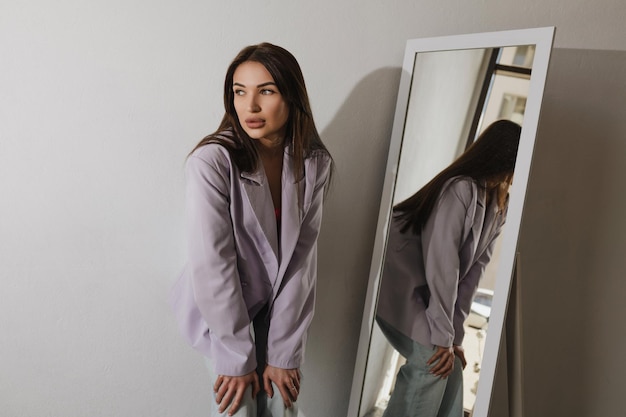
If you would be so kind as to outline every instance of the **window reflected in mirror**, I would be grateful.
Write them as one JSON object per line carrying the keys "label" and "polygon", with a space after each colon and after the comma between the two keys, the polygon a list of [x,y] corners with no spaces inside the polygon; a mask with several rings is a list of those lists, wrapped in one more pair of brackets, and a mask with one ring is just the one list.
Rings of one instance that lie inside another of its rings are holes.
{"label": "window reflected in mirror", "polygon": [[479,121],[473,140],[477,137],[482,127],[486,126],[499,119],[508,119],[522,125],[530,82],[532,64],[534,56],[535,45],[523,45],[513,47],[495,48],[492,53],[495,58],[493,69],[486,77],[483,88],[486,92],[486,97],[484,107],[478,110],[476,116]]}

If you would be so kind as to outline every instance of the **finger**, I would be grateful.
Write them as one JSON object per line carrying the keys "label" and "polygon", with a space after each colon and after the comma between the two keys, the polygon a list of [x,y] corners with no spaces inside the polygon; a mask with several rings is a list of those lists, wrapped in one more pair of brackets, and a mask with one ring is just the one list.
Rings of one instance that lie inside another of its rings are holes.
{"label": "finger", "polygon": [[299,390],[300,385],[301,381],[301,375],[299,369],[296,369],[295,372],[295,382],[297,386],[298,390]]}
{"label": "finger", "polygon": [[445,376],[450,373],[454,362],[454,355],[450,355],[447,357],[441,357],[439,361],[431,367],[431,373],[441,377]]}
{"label": "finger", "polygon": [[439,357],[436,362],[432,363],[431,366],[430,372],[434,374],[439,374],[443,368],[445,368],[447,362],[444,358],[440,357]]}
{"label": "finger", "polygon": [[228,391],[228,385],[230,385],[226,382],[222,382],[222,384],[221,384],[216,392],[215,397],[216,403],[219,404],[223,401],[224,397]]}
{"label": "finger", "polygon": [[444,366],[437,366],[436,368],[432,368],[430,372],[432,374],[436,376],[442,376],[446,371],[446,367]]}
{"label": "finger", "polygon": [[446,377],[451,374],[454,367],[455,361],[455,356],[456,355],[452,354],[447,358],[447,362],[445,366],[445,371],[443,376]]}
{"label": "finger", "polygon": [[447,378],[451,374],[453,369],[454,369],[454,360],[450,361],[449,361],[439,374],[439,376],[443,378]]}
{"label": "finger", "polygon": [[284,406],[287,408],[291,408],[291,396],[289,393],[289,388],[284,384],[280,384],[278,387],[280,393],[283,399]]}
{"label": "finger", "polygon": [[269,375],[265,374],[263,375],[264,389],[267,394],[269,398],[273,398],[274,393],[273,392],[272,383],[269,377]]}
{"label": "finger", "polygon": [[466,365],[466,360],[463,354],[461,354],[457,356],[459,359],[460,360],[462,369],[464,369]]}
{"label": "finger", "polygon": [[231,416],[235,414],[239,408],[244,395],[247,388],[247,385],[242,384],[238,384],[236,392],[234,398],[231,403],[231,405],[229,409],[228,415]]}
{"label": "finger", "polygon": [[435,352],[428,361],[427,364],[432,365],[438,363],[440,363],[446,359],[451,353],[450,351],[444,348],[437,347]]}
{"label": "finger", "polygon": [[300,375],[298,371],[296,370],[294,377],[292,379],[292,383],[296,389],[299,394],[300,391],[301,383],[300,379]]}
{"label": "finger", "polygon": [[231,387],[229,387],[229,388],[224,394],[220,401],[218,401],[219,407],[218,409],[219,413],[222,413],[229,407],[236,392],[236,390]]}
{"label": "finger", "polygon": [[255,373],[253,377],[252,388],[252,398],[254,399],[259,392],[260,390],[260,384],[259,379],[257,374]]}
{"label": "finger", "polygon": [[431,373],[435,376],[443,378],[447,377],[451,372],[451,370],[449,367],[445,367],[445,368],[440,369],[437,371]]}
{"label": "finger", "polygon": [[427,365],[430,365],[436,362],[440,357],[442,353],[442,352],[438,350],[427,362]]}
{"label": "finger", "polygon": [[441,376],[444,378],[448,377],[452,372],[454,368],[455,358],[454,360],[454,355],[451,355],[451,356],[445,369],[442,373]]}
{"label": "finger", "polygon": [[218,376],[215,383],[214,384],[213,388],[215,393],[216,392],[217,392],[222,384],[223,380],[224,379],[222,375],[218,375]]}
{"label": "finger", "polygon": [[283,383],[290,399],[295,402],[297,399],[299,392],[299,385],[297,385],[297,381],[295,380],[295,376],[294,374],[293,378],[286,378]]}
{"label": "finger", "polygon": [[451,355],[448,359],[447,363],[445,364],[444,369],[440,372],[440,376],[443,378],[447,378],[452,372],[454,367],[454,355]]}
{"label": "finger", "polygon": [[295,380],[289,388],[289,393],[293,402],[296,402],[299,394],[299,388],[297,385],[296,387]]}
{"label": "finger", "polygon": [[279,381],[276,381],[275,384],[279,391],[283,399],[284,404],[286,408],[290,408],[293,397],[292,389],[293,387],[293,381],[290,376],[291,372],[286,372]]}

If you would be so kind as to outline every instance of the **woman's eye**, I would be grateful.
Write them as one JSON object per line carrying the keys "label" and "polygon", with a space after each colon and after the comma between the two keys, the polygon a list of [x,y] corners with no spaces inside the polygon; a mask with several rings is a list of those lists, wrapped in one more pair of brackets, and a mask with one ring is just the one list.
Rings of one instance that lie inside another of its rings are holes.
{"label": "woman's eye", "polygon": [[245,92],[243,90],[239,89],[235,89],[234,92],[235,95],[241,96],[245,94]]}
{"label": "woman's eye", "polygon": [[269,95],[274,94],[274,91],[270,89],[262,89],[261,92],[262,95]]}

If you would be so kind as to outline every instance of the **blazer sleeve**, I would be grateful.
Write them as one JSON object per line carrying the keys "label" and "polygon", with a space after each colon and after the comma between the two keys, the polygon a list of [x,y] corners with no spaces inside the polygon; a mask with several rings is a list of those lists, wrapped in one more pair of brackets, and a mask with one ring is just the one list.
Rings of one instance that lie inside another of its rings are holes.
{"label": "blazer sleeve", "polygon": [[285,369],[299,368],[303,362],[307,335],[314,313],[315,294],[317,270],[317,240],[321,226],[324,192],[328,179],[331,165],[329,157],[324,154],[312,157],[317,161],[313,165],[315,169],[311,202],[308,209],[304,215],[295,249],[287,267],[284,278],[271,310],[270,324],[268,338],[267,363],[272,366]]}
{"label": "blazer sleeve", "polygon": [[472,302],[479,284],[487,265],[491,260],[496,240],[501,232],[504,222],[497,219],[500,223],[490,242],[474,264],[473,264],[463,280],[459,284],[457,300],[455,307],[454,320],[454,345],[461,345],[463,341],[465,332],[464,324],[470,311]]}
{"label": "blazer sleeve", "polygon": [[430,291],[430,299],[426,313],[431,335],[431,343],[437,346],[450,347],[453,343],[455,331],[453,323],[454,312],[458,289],[460,264],[459,251],[464,238],[466,217],[475,192],[472,180],[455,179],[444,188],[422,232],[422,247],[426,280]]}
{"label": "blazer sleeve", "polygon": [[193,153],[188,159],[186,165],[186,201],[189,262],[188,266],[191,276],[194,298],[203,319],[208,325],[211,342],[211,354],[214,360],[216,373],[224,375],[235,376],[244,375],[256,369],[256,361],[254,343],[250,332],[248,312],[243,297],[237,269],[237,258],[229,207],[230,199],[231,173],[230,160],[225,149],[218,145],[205,145],[200,152]]}

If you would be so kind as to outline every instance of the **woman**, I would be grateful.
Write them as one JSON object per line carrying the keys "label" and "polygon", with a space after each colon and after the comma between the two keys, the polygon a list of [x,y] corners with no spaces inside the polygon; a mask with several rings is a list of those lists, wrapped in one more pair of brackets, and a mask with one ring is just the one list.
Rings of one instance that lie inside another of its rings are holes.
{"label": "woman", "polygon": [[186,162],[188,262],[171,295],[171,301],[183,334],[190,344],[204,355],[211,375],[215,397],[211,416],[227,411],[230,416],[297,415],[296,401],[300,390],[300,367],[303,361],[307,332],[313,315],[316,278],[316,243],[321,224],[323,196],[332,168],[332,160],[315,127],[302,73],[296,60],[286,49],[267,43],[245,47],[228,67],[224,87],[225,114],[217,131],[201,140]]}
{"label": "woman", "polygon": [[464,335],[463,324],[468,314],[480,279],[491,257],[495,241],[505,221],[508,202],[508,189],[512,181],[521,130],[521,126],[509,121],[501,120],[490,125],[470,147],[453,163],[412,196],[394,207],[377,310],[377,322],[392,346],[408,359],[399,371],[394,389],[384,417],[424,417],[463,416],[462,397],[463,393],[462,370],[466,364],[462,343]]}

